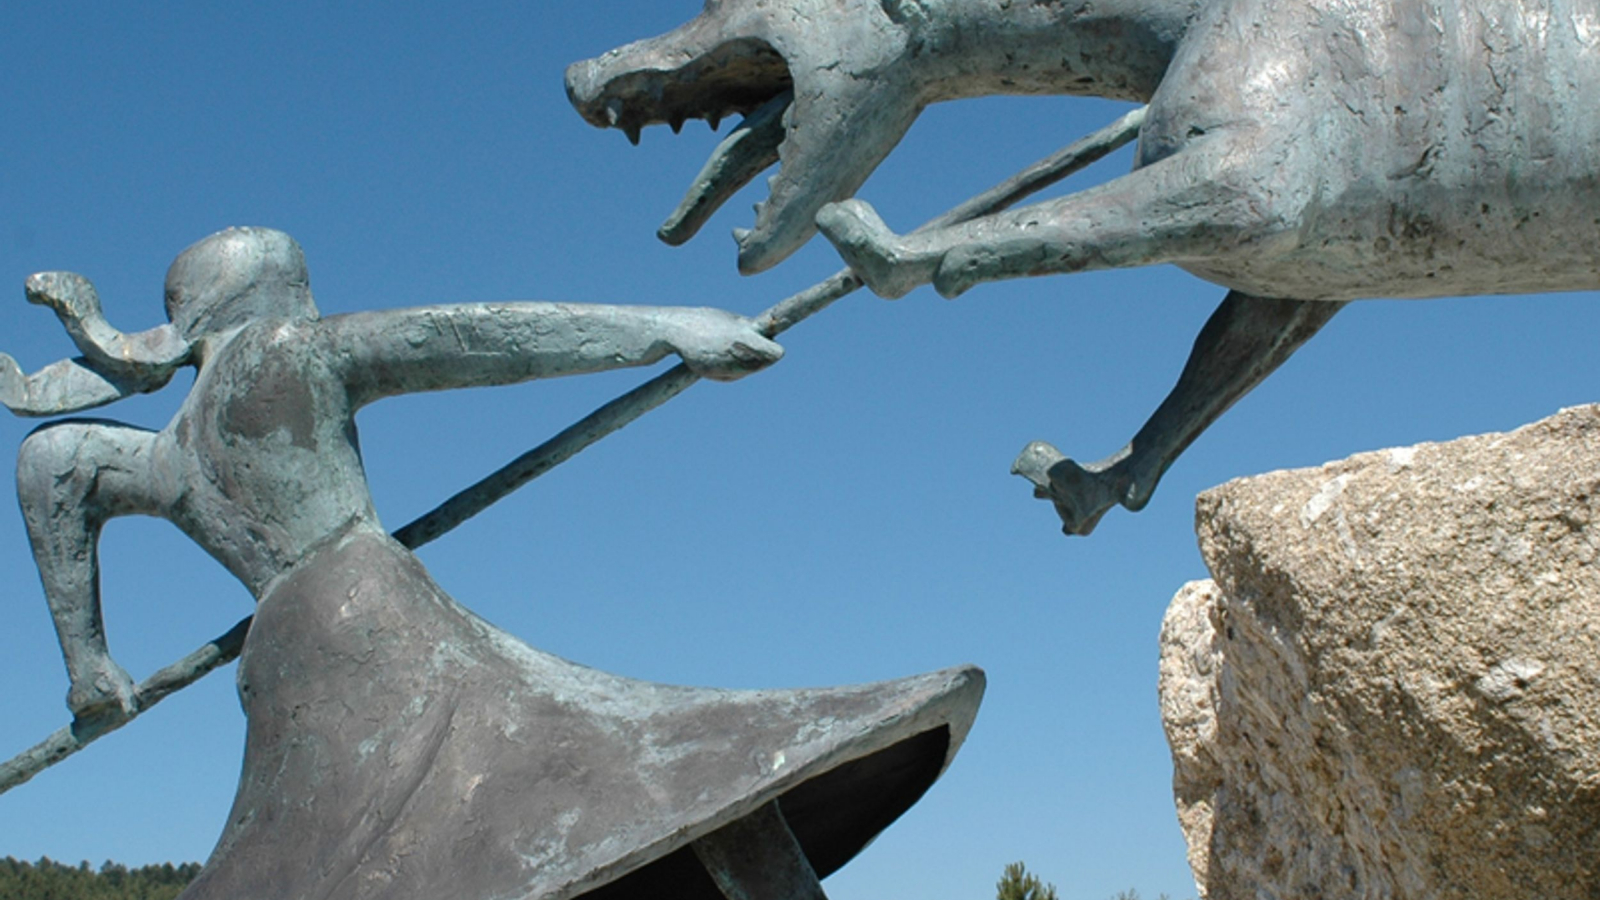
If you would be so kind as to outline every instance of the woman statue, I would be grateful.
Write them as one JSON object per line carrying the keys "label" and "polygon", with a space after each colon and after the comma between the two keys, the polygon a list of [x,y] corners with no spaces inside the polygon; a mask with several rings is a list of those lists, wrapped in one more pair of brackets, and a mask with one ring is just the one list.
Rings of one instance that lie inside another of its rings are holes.
{"label": "woman statue", "polygon": [[104,728],[137,713],[133,681],[109,655],[101,615],[96,543],[106,520],[137,513],[167,518],[243,582],[259,603],[237,673],[249,730],[240,787],[219,845],[185,898],[444,898],[619,896],[821,896],[815,880],[842,865],[921,794],[950,760],[969,727],[982,691],[982,673],[966,668],[875,685],[825,690],[740,692],[670,687],[615,677],[535,651],[460,607],[380,525],[364,477],[354,417],[365,404],[400,393],[497,384],[653,363],[675,353],[699,375],[727,381],[774,363],[783,352],[744,318],[721,310],[488,302],[319,317],[300,246],[280,231],[236,227],[202,240],[178,256],[166,277],[167,326],[128,336],[106,324],[92,286],[80,276],[53,272],[28,279],[29,299],[52,306],[84,355],[25,377],[9,357],[0,358],[0,400],[20,415],[50,415],[89,408],[164,385],[181,365],[198,369],[193,388],[173,420],[158,433],[96,419],[52,422],[27,437],[18,456],[19,499],[70,677],[68,704],[79,725]]}

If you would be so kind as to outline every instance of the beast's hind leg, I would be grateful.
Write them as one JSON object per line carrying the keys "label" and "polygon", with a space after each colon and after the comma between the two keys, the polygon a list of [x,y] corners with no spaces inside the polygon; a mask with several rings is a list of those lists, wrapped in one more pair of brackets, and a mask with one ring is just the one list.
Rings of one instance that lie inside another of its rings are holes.
{"label": "beast's hind leg", "polygon": [[1292,190],[1282,167],[1264,172],[1255,167],[1275,165],[1276,158],[1258,152],[1254,132],[1209,134],[1173,155],[1094,188],[1054,200],[942,228],[900,235],[891,232],[868,203],[853,199],[823,207],[816,223],[859,277],[879,296],[898,297],[930,281],[943,296],[954,297],[980,282],[1017,277],[1218,258],[1248,250],[1254,259],[1270,253],[1277,237],[1293,241],[1294,203],[1304,192]]}
{"label": "beast's hind leg", "polygon": [[1119,504],[1134,512],[1144,507],[1167,468],[1211,423],[1285,361],[1344,306],[1343,302],[1263,299],[1232,291],[1204,326],[1175,387],[1128,445],[1108,458],[1087,465],[1073,462],[1048,443],[1034,442],[1024,449],[1012,469],[1034,483],[1036,496],[1053,501],[1067,534],[1088,535],[1106,511]]}
{"label": "beast's hind leg", "polygon": [[111,423],[71,421],[44,426],[26,438],[18,454],[18,495],[35,559],[71,680],[67,706],[80,722],[118,723],[137,711],[133,680],[109,655],[101,610],[97,544],[104,523],[117,515],[160,512],[150,460],[155,434]]}

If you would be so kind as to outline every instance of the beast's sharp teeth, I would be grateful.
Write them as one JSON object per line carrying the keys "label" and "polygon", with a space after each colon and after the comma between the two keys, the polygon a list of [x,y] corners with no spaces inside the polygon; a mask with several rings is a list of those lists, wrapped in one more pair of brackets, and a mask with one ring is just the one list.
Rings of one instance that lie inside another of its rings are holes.
{"label": "beast's sharp teeth", "polygon": [[613,98],[606,104],[605,113],[608,123],[612,127],[617,127],[620,120],[623,109],[623,105],[621,100],[617,98]]}
{"label": "beast's sharp teeth", "polygon": [[706,119],[711,130],[715,132],[719,129],[722,116],[722,112],[713,112],[708,115]]}
{"label": "beast's sharp teeth", "polygon": [[779,159],[778,148],[785,134],[781,115],[792,100],[792,93],[786,92],[769,101],[749,116],[720,143],[695,179],[681,202],[658,231],[658,236],[667,243],[677,245],[687,241],[723,203],[738,190]]}
{"label": "beast's sharp teeth", "polygon": [[734,228],[732,232],[734,240],[742,247],[742,246],[751,234],[751,229],[743,228]]}
{"label": "beast's sharp teeth", "polygon": [[686,117],[680,113],[674,113],[669,120],[669,126],[674,134],[680,133]]}
{"label": "beast's sharp teeth", "polygon": [[635,146],[639,146],[641,137],[641,126],[637,124],[631,124],[624,127],[627,138]]}

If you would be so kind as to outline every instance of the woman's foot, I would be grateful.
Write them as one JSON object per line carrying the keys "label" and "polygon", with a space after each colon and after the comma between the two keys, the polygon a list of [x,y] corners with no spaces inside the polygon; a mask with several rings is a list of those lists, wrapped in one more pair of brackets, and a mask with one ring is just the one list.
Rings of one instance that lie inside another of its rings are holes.
{"label": "woman's foot", "polygon": [[[1089,535],[1103,515],[1117,504],[1128,505],[1131,486],[1121,464],[1126,457],[1125,452],[1086,466],[1067,457],[1049,443],[1035,441],[1026,446],[1013,464],[1012,472],[1026,478],[1035,485],[1035,497],[1051,500],[1063,523],[1063,532],[1069,535]],[[1147,494],[1138,503],[1137,510],[1148,498]]]}

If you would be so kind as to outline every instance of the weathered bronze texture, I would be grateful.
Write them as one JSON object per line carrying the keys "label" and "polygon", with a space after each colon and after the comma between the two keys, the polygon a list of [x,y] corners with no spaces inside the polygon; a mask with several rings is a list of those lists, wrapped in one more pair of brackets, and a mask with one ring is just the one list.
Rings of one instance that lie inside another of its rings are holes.
{"label": "weathered bronze texture", "polygon": [[[167,276],[168,327],[128,337],[105,323],[87,280],[61,272],[30,278],[29,295],[56,308],[83,352],[58,390],[60,367],[33,374],[18,397],[48,398],[22,412],[60,413],[162,385],[180,364],[198,368],[193,388],[170,425],[156,433],[95,419],[49,423],[26,439],[19,455],[19,497],[70,675],[74,729],[91,736],[128,721],[146,698],[107,651],[99,597],[97,541],[106,520],[138,513],[168,518],[251,589],[260,604],[240,659],[239,692],[249,720],[244,772],[222,839],[186,898],[289,897],[362,898],[644,896],[716,897],[719,893],[690,846],[756,813],[784,821],[816,876],[836,870],[921,795],[948,763],[967,732],[982,692],[982,674],[970,667],[868,686],[794,691],[730,691],[664,686],[612,676],[540,653],[472,615],[436,585],[406,546],[383,532],[367,491],[353,416],[361,406],[400,393],[494,384],[652,363],[676,353],[696,376],[728,380],[764,368],[782,354],[751,320],[717,310],[532,303],[476,303],[320,317],[299,246],[279,231],[243,228],[215,234],[180,254]],[[764,897],[761,880],[722,872],[724,882]],[[754,826],[762,847],[775,832]]]}
{"label": "weathered bronze texture", "polygon": [[[894,298],[928,282],[947,297],[994,279],[1172,262],[1231,291],[1203,330],[1175,390],[1127,447],[1098,462],[1079,465],[1045,443],[1030,444],[1013,466],[1054,503],[1068,533],[1087,534],[1111,506],[1143,507],[1166,468],[1198,434],[1353,299],[1582,290],[1598,287],[1600,121],[1591,101],[1600,91],[1599,22],[1587,0],[1521,1],[1101,0],[1090,4],[975,0],[715,0],[685,26],[569,67],[568,95],[588,122],[636,133],[647,124],[748,112],[752,138],[724,143],[668,226],[673,238],[772,162],[780,163],[751,229],[737,231],[741,271],[763,271],[790,255],[819,227],[874,292]],[[897,236],[855,192],[928,104],[992,94],[1095,96],[1149,103],[1133,172],[1090,190],[941,229]]]}

